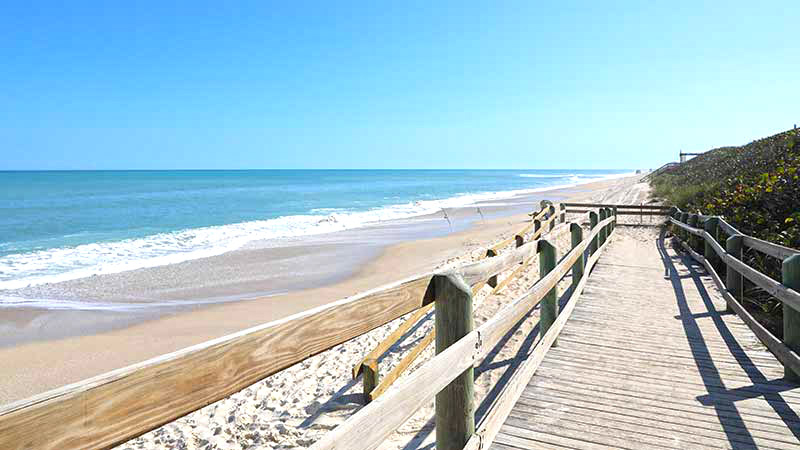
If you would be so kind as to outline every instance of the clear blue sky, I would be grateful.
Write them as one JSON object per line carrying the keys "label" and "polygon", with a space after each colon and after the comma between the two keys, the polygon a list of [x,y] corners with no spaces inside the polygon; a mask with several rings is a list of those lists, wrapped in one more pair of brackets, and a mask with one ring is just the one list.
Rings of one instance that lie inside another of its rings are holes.
{"label": "clear blue sky", "polygon": [[569,2],[362,2],[190,2],[5,2],[0,20],[0,169],[266,168],[648,168],[677,158],[678,149],[701,150],[719,146],[742,144],[800,124],[800,33],[800,2],[711,1]]}

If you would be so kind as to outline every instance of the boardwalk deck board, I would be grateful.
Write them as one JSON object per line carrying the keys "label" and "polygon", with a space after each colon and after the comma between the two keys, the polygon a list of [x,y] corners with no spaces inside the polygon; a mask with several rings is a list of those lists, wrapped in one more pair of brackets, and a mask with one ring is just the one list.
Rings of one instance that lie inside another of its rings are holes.
{"label": "boardwalk deck board", "polygon": [[673,249],[668,239],[634,239],[619,231],[591,275],[581,298],[559,338],[559,346],[552,348],[514,406],[490,448],[497,449],[577,448],[582,449],[619,448],[689,448],[782,449],[800,448],[800,385],[783,380],[783,367],[735,314],[725,313],[725,302],[702,266]]}

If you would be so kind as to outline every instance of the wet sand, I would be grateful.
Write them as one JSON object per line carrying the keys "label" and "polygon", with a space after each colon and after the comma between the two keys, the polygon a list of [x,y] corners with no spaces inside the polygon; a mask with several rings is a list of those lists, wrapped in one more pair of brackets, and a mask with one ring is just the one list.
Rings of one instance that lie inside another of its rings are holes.
{"label": "wet sand", "polygon": [[[486,220],[482,220],[471,207],[454,212],[451,218],[455,231],[450,233],[450,225],[439,219],[406,235],[367,228],[329,235],[314,245],[248,249],[202,260],[105,277],[77,281],[84,284],[60,292],[89,292],[98,305],[111,298],[135,303],[193,300],[238,300],[233,302],[129,311],[61,311],[22,308],[2,311],[0,360],[4,362],[0,369],[0,403],[6,403],[217,337],[305,310],[417,273],[426,271],[507,235],[527,222],[526,212],[538,209],[538,198],[632,202],[630,187],[639,176],[599,182],[517,198],[511,207],[481,207]],[[298,275],[290,269],[298,264],[308,267],[313,276]],[[253,300],[241,300],[257,294]]]}

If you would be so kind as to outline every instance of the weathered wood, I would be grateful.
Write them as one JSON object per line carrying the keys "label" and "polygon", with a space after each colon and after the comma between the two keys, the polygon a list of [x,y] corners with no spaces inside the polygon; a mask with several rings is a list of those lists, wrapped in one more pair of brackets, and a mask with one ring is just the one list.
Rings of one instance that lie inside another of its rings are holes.
{"label": "weathered wood", "polygon": [[[598,245],[601,246],[605,243],[606,239],[606,229],[605,225],[600,227],[600,231],[598,235],[599,239],[598,241]],[[599,211],[599,218],[600,222],[604,222],[607,217],[605,208],[601,208]]]}
{"label": "weathered wood", "polygon": [[638,209],[653,210],[669,210],[673,207],[662,205],[645,205],[623,204],[594,203],[584,203],[566,202],[562,204],[567,208],[608,208],[629,209],[633,209],[640,210]]}
{"label": "weathered wood", "polygon": [[357,364],[353,366],[353,378],[356,379],[361,372],[363,364],[368,360],[373,359],[377,360],[393,345],[412,327],[433,308],[434,303],[431,303],[426,306],[419,309],[411,315],[391,333],[385,338]]}
{"label": "weathered wood", "polygon": [[373,391],[379,383],[379,373],[378,360],[373,358],[364,360],[362,365],[363,378],[362,376],[363,391],[365,404],[371,401]]}
{"label": "weathered wood", "polygon": [[[734,268],[726,264],[726,280],[725,287],[732,297],[738,301],[742,301],[743,295],[743,278],[741,274],[737,272]],[[742,260],[743,244],[742,235],[732,235],[726,241],[726,251],[733,259]],[[733,311],[729,303],[727,305],[726,311]]]}
{"label": "weathered wood", "polygon": [[[689,242],[691,247],[696,251],[700,252],[702,251],[699,247],[700,240],[697,235],[689,236]],[[691,227],[696,229],[698,228],[699,218],[697,214],[691,214],[688,219],[687,225]]]}
{"label": "weathered wood", "polygon": [[800,251],[762,240],[749,236],[744,236],[743,238],[745,246],[756,250],[767,255],[783,260],[795,255],[799,255]]}
{"label": "weathered wood", "polygon": [[[573,288],[578,285],[583,276],[584,268],[584,258],[582,254],[581,257],[577,259],[572,268],[572,282]],[[571,239],[571,247],[576,248],[583,240],[583,230],[581,226],[575,223],[570,223]]]}
{"label": "weathered wood", "polygon": [[719,225],[720,229],[721,230],[729,236],[742,234],[736,229],[725,221],[724,219],[720,217],[718,225]]}
{"label": "weathered wood", "polygon": [[[707,219],[703,223],[703,228],[710,236],[711,240],[716,240],[716,238],[719,220],[717,217],[712,217]],[[719,256],[714,251],[709,240],[705,239],[704,241],[703,254],[705,258],[710,260],[713,264],[717,264],[720,260]]]}
{"label": "weathered wood", "polygon": [[563,204],[559,204],[560,218],[560,223],[565,223],[566,221],[566,208],[564,204],[562,203]]}
{"label": "weathered wood", "polygon": [[[557,292],[555,285],[544,297],[541,304],[540,321],[540,335],[544,336],[556,320],[558,315]],[[539,240],[539,261],[540,277],[544,279],[556,266],[556,248],[552,244],[545,240]],[[554,340],[553,346],[557,345]]]}
{"label": "weathered wood", "polygon": [[[593,211],[589,211],[590,225],[590,230],[595,230],[599,221],[598,218],[598,214]],[[595,235],[591,242],[590,247],[590,254],[594,254],[599,247],[599,236]]]}
{"label": "weathered wood", "polygon": [[370,391],[369,401],[373,400],[377,398],[385,392],[402,374],[435,339],[435,328],[429,332],[388,372],[379,383],[375,385]]}
{"label": "weathered wood", "polygon": [[[497,278],[497,274],[494,274],[488,278],[487,282],[486,282],[489,286],[493,288],[497,286],[498,281]],[[498,254],[495,250],[491,249],[489,249],[486,254],[486,257],[491,258],[497,256]]]}
{"label": "weathered wood", "polygon": [[[465,370],[436,395],[435,407],[436,427],[436,448],[443,450],[461,450],[475,430],[474,419],[474,379],[472,366]],[[436,297],[435,330],[436,354],[440,354],[472,331],[474,327],[472,299],[472,295],[469,287],[462,278],[456,275],[434,277]]]}
{"label": "weathered wood", "polygon": [[0,449],[20,449],[107,448],[125,441],[230,395],[280,370],[384,324],[431,302],[433,297],[427,293],[432,275],[424,275],[407,279],[314,309],[187,348],[0,407]]}
{"label": "weathered wood", "polygon": [[556,218],[556,210],[555,205],[551,204],[550,203],[549,210],[549,215],[551,220],[549,221],[550,225],[549,226],[549,230],[552,230],[556,224],[554,219]]}
{"label": "weathered wood", "polygon": [[[312,449],[373,449],[437,393],[476,361],[486,356],[503,337],[509,329],[531,310],[558,282],[568,271],[603,226],[614,220],[610,218],[600,223],[579,246],[571,250],[547,276],[541,279],[525,294],[509,303],[491,318],[405,378],[398,381],[382,395],[360,410],[344,423],[325,435]],[[482,279],[483,270],[476,270],[471,273],[477,279]],[[430,295],[436,296],[435,289],[431,289]],[[499,260],[503,255],[493,259]],[[527,243],[521,249],[531,244]]]}
{"label": "weathered wood", "polygon": [[587,259],[586,270],[575,287],[568,303],[546,335],[539,341],[537,345],[503,388],[497,400],[480,424],[476,432],[465,445],[464,450],[480,450],[488,447],[493,441],[499,430],[522,393],[566,323],[580,298],[592,268],[598,260],[605,246]]}
{"label": "weathered wood", "polygon": [[[784,303],[783,306],[783,341],[785,345],[795,352],[800,352],[800,311]],[[783,285],[790,289],[800,292],[800,255],[793,255],[784,260],[782,264],[782,281]],[[785,378],[796,382],[800,381],[800,371],[793,370],[785,366]]]}
{"label": "weathered wood", "polygon": [[[681,224],[688,224],[689,214],[685,212],[682,212],[678,220]],[[684,239],[688,239],[689,235],[686,231],[686,229],[682,228],[684,233],[680,236]]]}
{"label": "weathered wood", "polygon": [[680,242],[681,246],[696,260],[704,266],[719,290],[720,290],[727,304],[743,321],[753,332],[756,336],[772,353],[785,367],[791,367],[795,372],[800,372],[800,355],[788,347],[759,323],[724,286],[721,279],[713,267],[698,253],[693,250],[684,242]]}
{"label": "weathered wood", "polygon": [[[669,216],[669,210],[659,211],[649,211],[617,210],[616,215],[631,216]],[[566,213],[575,214],[581,214],[589,212],[593,210],[585,209],[568,209]]]}
{"label": "weathered wood", "polygon": [[615,220],[611,225],[611,231],[613,232],[614,228],[615,229],[617,221],[616,220],[618,216],[618,210],[617,206],[613,206],[615,207],[612,207],[612,213]]}

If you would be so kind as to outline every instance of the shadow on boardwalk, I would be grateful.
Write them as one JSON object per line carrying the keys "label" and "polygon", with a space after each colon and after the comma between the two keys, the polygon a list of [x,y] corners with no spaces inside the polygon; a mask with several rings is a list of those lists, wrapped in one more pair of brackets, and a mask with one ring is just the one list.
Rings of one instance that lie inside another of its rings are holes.
{"label": "shadow on boardwalk", "polygon": [[[696,397],[700,404],[713,407],[732,448],[758,448],[735,402],[750,398],[763,397],[799,441],[800,439],[800,418],[787,402],[781,397],[780,392],[796,388],[797,384],[788,382],[781,378],[770,380],[765,377],[738,342],[714,304],[701,278],[706,271],[689,256],[678,253],[672,258],[666,250],[666,232],[663,228],[657,241],[657,247],[665,268],[665,273],[672,285],[680,314],[677,318],[681,321],[696,365],[708,394]],[[751,381],[753,385],[727,390],[696,320],[709,320],[713,322],[715,328],[732,355]],[[681,280],[690,277],[702,299],[706,312],[693,314],[689,307]],[[673,260],[677,260],[685,266],[689,272],[688,276],[680,276]]]}

